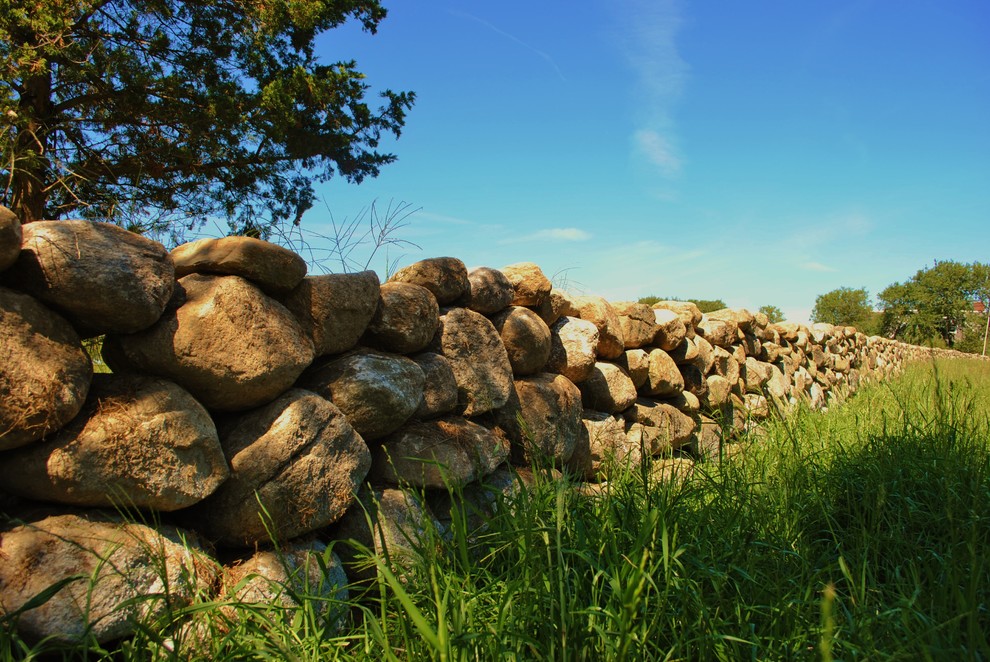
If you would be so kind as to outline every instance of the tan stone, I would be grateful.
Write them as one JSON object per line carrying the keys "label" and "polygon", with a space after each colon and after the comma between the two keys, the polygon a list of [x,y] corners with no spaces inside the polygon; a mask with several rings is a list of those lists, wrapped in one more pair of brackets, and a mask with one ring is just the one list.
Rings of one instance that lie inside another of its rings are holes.
{"label": "tan stone", "polygon": [[699,357],[699,349],[696,341],[699,336],[695,336],[694,338],[686,337],[674,349],[667,352],[672,359],[678,364],[682,364],[694,362]]}
{"label": "tan stone", "polygon": [[460,302],[462,306],[485,315],[495,314],[507,308],[511,303],[515,295],[514,288],[508,278],[499,270],[487,267],[472,268],[468,273],[469,289]]}
{"label": "tan stone", "polygon": [[92,363],[82,348],[79,337],[69,323],[30,296],[0,286],[0,417],[0,450],[12,449],[38,440],[62,427],[80,411],[87,396],[93,373]]}
{"label": "tan stone", "polygon": [[581,319],[592,322],[599,331],[599,340],[596,353],[599,358],[612,359],[618,358],[624,350],[621,325],[619,319],[611,305],[604,298],[595,296],[577,297],[577,302]]}
{"label": "tan stone", "polygon": [[93,512],[85,516],[70,514],[52,516],[22,524],[4,532],[0,539],[0,613],[12,614],[28,606],[29,602],[62,583],[61,587],[50,598],[18,615],[15,622],[22,636],[34,640],[44,639],[69,644],[83,643],[90,638],[105,643],[133,635],[139,622],[149,622],[171,609],[180,609],[190,604],[197,593],[207,593],[216,574],[213,564],[198,548],[195,536],[167,527],[155,529]]}
{"label": "tan stone", "polygon": [[219,238],[207,238],[183,244],[172,250],[171,255],[175,264],[176,278],[196,273],[240,276],[250,281],[267,293],[275,295],[287,294],[301,282],[307,271],[305,260],[293,251],[258,238],[243,236],[230,236]]}
{"label": "tan stone", "polygon": [[16,262],[4,275],[11,285],[54,307],[82,332],[92,336],[110,331],[129,333],[150,327],[161,316],[173,292],[175,273],[171,258],[161,244],[111,224],[77,220],[63,221],[37,221],[24,225],[22,249]]}
{"label": "tan stone", "polygon": [[423,371],[425,378],[422,399],[413,416],[420,419],[426,419],[435,418],[452,412],[457,408],[458,398],[457,382],[449,362],[445,357],[439,354],[428,352],[423,352],[410,357]]}
{"label": "tan stone", "polygon": [[438,304],[442,306],[454,303],[470,291],[470,283],[466,267],[461,260],[451,257],[437,257],[419,261],[401,269],[389,278],[389,282],[402,282],[411,283],[422,286],[432,292]]}
{"label": "tan stone", "polygon": [[705,316],[700,323],[697,324],[697,330],[702,335],[713,345],[725,347],[729,347],[736,343],[737,337],[738,326],[736,322],[731,320],[724,320]]}
{"label": "tan stone", "polygon": [[631,379],[636,389],[640,388],[648,381],[649,375],[649,355],[647,351],[643,349],[631,349],[626,351],[616,360],[616,364],[624,369]]}
{"label": "tan stone", "polygon": [[680,345],[687,335],[687,330],[684,321],[674,310],[654,308],[654,318],[657,330],[654,340],[654,344],[664,350],[670,352]]}
{"label": "tan stone", "polygon": [[620,366],[606,362],[596,362],[590,376],[579,385],[584,408],[604,412],[611,414],[620,412],[629,407],[636,399],[637,395],[635,385],[627,373]]}
{"label": "tan stone", "polygon": [[660,301],[652,304],[653,309],[666,310],[670,310],[676,313],[682,321],[688,331],[689,335],[693,335],[693,329],[697,324],[701,322],[703,314],[695,303],[687,301]]}
{"label": "tan stone", "polygon": [[375,271],[364,271],[357,273],[331,274],[305,277],[284,299],[284,305],[295,316],[304,332],[313,344],[316,357],[342,353],[355,347],[371,321],[379,305],[379,280]]}
{"label": "tan stone", "polygon": [[711,409],[719,407],[729,401],[731,389],[731,382],[722,376],[717,374],[713,374],[706,377],[707,389],[705,395],[701,398],[702,404]]}
{"label": "tan stone", "polygon": [[339,519],[349,506],[358,487],[368,474],[371,458],[367,446],[335,405],[315,393],[299,389],[291,389],[269,405],[227,419],[220,429],[221,444],[230,467],[230,477],[210,497],[183,512],[198,532],[224,545],[249,547],[270,542],[271,536],[283,541],[320,529]]}
{"label": "tan stone", "polygon": [[551,329],[551,348],[547,366],[548,371],[560,373],[576,384],[582,382],[590,376],[596,360],[596,350],[599,340],[599,331],[593,323],[575,317],[565,316],[556,322]]}
{"label": "tan stone", "polygon": [[635,422],[650,428],[648,437],[650,452],[654,455],[671,451],[691,442],[696,426],[694,419],[680,411],[672,405],[658,402],[645,398],[641,398],[622,414],[629,421]]}
{"label": "tan stone", "polygon": [[513,306],[493,316],[491,320],[505,347],[514,376],[520,376],[537,373],[543,370],[549,358],[551,345],[551,333],[549,328],[539,315],[528,308]]}
{"label": "tan stone", "polygon": [[510,304],[521,306],[541,306],[550,294],[552,286],[538,265],[527,262],[523,262],[505,266],[501,270],[511,283],[514,289],[514,297]]}
{"label": "tan stone", "polygon": [[342,541],[354,541],[373,555],[369,558],[348,543],[335,546],[350,578],[354,580],[369,581],[378,575],[377,563],[388,563],[392,572],[403,579],[414,564],[422,560],[418,550],[423,549],[430,531],[437,531],[439,526],[429,508],[422,500],[417,490],[374,487],[364,484],[361,488],[354,503],[331,531],[332,538]]}
{"label": "tan stone", "polygon": [[404,354],[418,352],[429,346],[439,327],[439,309],[436,299],[430,291],[424,287],[411,283],[395,281],[383,284],[380,288],[378,305],[367,329],[367,339],[370,344],[387,351]]}
{"label": "tan stone", "polygon": [[479,313],[463,308],[451,308],[442,315],[437,348],[450,364],[458,386],[458,402],[466,416],[476,415],[502,407],[506,402],[512,389],[512,369],[506,350],[497,331],[491,322]]}
{"label": "tan stone", "polygon": [[271,401],[291,386],[314,357],[313,346],[292,314],[283,306],[240,277],[193,274],[178,281],[185,299],[178,308],[170,308],[154,326],[136,334],[108,336],[104,344],[104,356],[114,370],[133,368],[168,378],[183,387],[208,408],[225,411],[249,409]]}
{"label": "tan stone", "polygon": [[642,432],[638,424],[631,424],[636,428],[627,431],[626,423],[618,416],[586,409],[583,413],[581,421],[582,427],[574,452],[567,463],[568,470],[582,479],[594,481],[607,478],[611,468],[619,469],[640,464],[642,457]]}
{"label": "tan stone", "polygon": [[684,389],[684,381],[677,365],[669,355],[662,350],[655,348],[649,352],[649,374],[647,382],[641,389],[644,394],[662,397],[667,397],[675,395]]}
{"label": "tan stone", "polygon": [[[283,542],[277,551],[260,550],[244,561],[225,568],[223,580],[225,594],[233,601],[253,611],[292,609],[303,607],[300,600],[310,603],[306,607],[314,610],[317,615],[331,622],[336,621],[338,630],[343,626],[347,608],[344,603],[348,597],[348,579],[340,559],[321,542],[313,540]],[[231,608],[224,611],[228,618],[236,619],[245,609]]]}
{"label": "tan stone", "polygon": [[652,344],[658,331],[654,310],[649,305],[631,302],[612,303],[613,308],[618,316],[623,343],[626,349],[640,348]]}
{"label": "tan stone", "polygon": [[0,272],[4,271],[15,263],[21,250],[22,236],[22,226],[16,215],[6,207],[0,206]]}
{"label": "tan stone", "polygon": [[580,429],[580,421],[582,408],[580,391],[566,376],[549,373],[542,373],[515,380],[512,396],[506,406],[496,413],[496,422],[513,444],[513,463],[528,465],[534,461],[542,463],[551,462],[559,466],[567,462],[574,450]]}
{"label": "tan stone", "polygon": [[357,351],[332,359],[311,369],[300,381],[300,385],[331,401],[343,412],[351,426],[366,442],[378,439],[398,429],[414,414],[423,398],[425,375],[417,363],[406,357],[363,348]]}
{"label": "tan stone", "polygon": [[411,423],[384,439],[375,451],[372,478],[385,484],[444,489],[460,487],[489,474],[509,457],[509,441],[499,434],[460,417],[445,417],[435,420]]}
{"label": "tan stone", "polygon": [[228,469],[213,422],[204,408],[180,387],[163,379],[136,375],[96,375],[86,404],[81,413],[66,427],[41,441],[11,452],[0,465],[0,479],[5,489],[26,498],[82,506],[138,508],[172,511],[189,506],[209,496],[228,477]]}

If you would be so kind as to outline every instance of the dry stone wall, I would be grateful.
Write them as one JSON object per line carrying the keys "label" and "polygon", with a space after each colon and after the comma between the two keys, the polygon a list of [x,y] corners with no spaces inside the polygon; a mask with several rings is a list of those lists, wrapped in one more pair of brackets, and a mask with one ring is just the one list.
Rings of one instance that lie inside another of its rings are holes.
{"label": "dry stone wall", "polygon": [[[454,257],[421,260],[381,284],[375,272],[307,277],[302,257],[253,238],[205,239],[167,251],[159,244],[111,225],[78,221],[37,222],[24,226],[0,207],[0,505],[6,524],[0,539],[0,613],[14,613],[42,589],[76,574],[90,575],[101,555],[124,560],[94,595],[98,609],[84,608],[79,582],[71,582],[42,607],[25,611],[18,623],[28,635],[73,640],[89,630],[102,640],[127,635],[127,613],[105,616],[149,586],[180,603],[194,593],[189,584],[162,591],[159,583],[190,577],[243,599],[266,600],[274,594],[249,576],[285,583],[290,567],[312,570],[311,555],[323,555],[343,587],[343,566],[324,544],[353,538],[373,547],[390,540],[394,560],[425,520],[449,517],[449,486],[455,485],[483,511],[493,489],[512,490],[535,464],[594,483],[607,479],[611,467],[653,456],[672,458],[657,475],[726,453],[737,433],[801,401],[821,409],[867,379],[885,378],[934,352],[831,325],[771,324],[761,313],[726,309],[703,315],[692,303],[669,301],[648,305],[570,294],[554,287],[534,263],[471,270]],[[98,337],[111,374],[96,374],[82,339]],[[165,551],[165,577],[156,577],[148,549]],[[158,526],[129,523],[115,513],[123,509]],[[272,535],[282,542],[283,564],[269,551]]]}

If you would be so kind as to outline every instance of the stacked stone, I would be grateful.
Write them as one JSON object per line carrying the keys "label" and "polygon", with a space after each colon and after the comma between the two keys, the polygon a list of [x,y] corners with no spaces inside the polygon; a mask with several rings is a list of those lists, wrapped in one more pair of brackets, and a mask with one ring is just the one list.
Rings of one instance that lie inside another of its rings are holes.
{"label": "stacked stone", "polygon": [[[165,608],[161,597],[144,606],[129,599],[151,592],[181,602],[217,583],[243,600],[285,602],[290,594],[271,588],[313,581],[313,567],[330,567],[339,581],[321,589],[332,598],[344,583],[340,561],[323,543],[354,539],[375,550],[386,540],[392,561],[400,560],[428,521],[449,516],[451,486],[485,510],[495,491],[510,491],[529,466],[541,465],[599,482],[618,464],[686,452],[700,458],[720,453],[731,432],[803,397],[818,406],[869,375],[887,376],[924,351],[842,327],[771,325],[763,315],[730,309],[704,315],[688,302],[616,303],[555,289],[536,264],[469,270],[456,258],[430,258],[404,268],[382,284],[374,272],[310,276],[301,257],[276,245],[243,236],[200,240],[166,251],[162,245],[109,224],[74,221],[35,222],[21,227],[13,213],[0,207],[0,507],[11,522],[0,539],[0,611],[14,611],[48,586],[73,575],[101,576],[86,612],[87,582],[72,582],[42,606],[20,615],[19,625],[29,636],[76,640],[90,629],[101,642],[127,635],[134,614],[113,611],[120,603],[146,610]],[[82,339],[100,337],[110,374],[95,374]],[[119,508],[152,514],[159,527],[127,523],[112,512]],[[217,549],[235,562],[223,568],[204,551]],[[274,537],[282,543],[280,557],[264,549]],[[156,565],[148,550],[163,552],[167,563]]]}

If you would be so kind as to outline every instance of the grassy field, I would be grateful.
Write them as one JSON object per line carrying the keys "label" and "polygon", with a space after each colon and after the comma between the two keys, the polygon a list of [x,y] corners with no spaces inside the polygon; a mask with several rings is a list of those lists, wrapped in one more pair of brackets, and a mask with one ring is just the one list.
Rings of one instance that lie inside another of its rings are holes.
{"label": "grassy field", "polygon": [[[351,590],[352,600],[343,605],[305,599],[303,609],[245,608],[234,619],[216,603],[204,602],[171,615],[111,651],[96,646],[75,655],[93,659],[345,659],[770,660],[981,660],[990,658],[990,363],[957,360],[914,366],[895,382],[871,385],[825,415],[802,410],[743,441],[744,452],[727,461],[699,464],[684,481],[649,481],[650,467],[620,473],[599,496],[580,495],[568,481],[544,481],[503,502],[485,530],[473,530],[456,516],[449,536],[427,534],[420,544],[423,562],[398,579],[383,566],[377,584]],[[44,647],[21,641],[8,632],[0,634],[0,657],[30,658]],[[191,616],[196,626],[177,634],[168,624]],[[342,612],[348,627],[336,630]]]}

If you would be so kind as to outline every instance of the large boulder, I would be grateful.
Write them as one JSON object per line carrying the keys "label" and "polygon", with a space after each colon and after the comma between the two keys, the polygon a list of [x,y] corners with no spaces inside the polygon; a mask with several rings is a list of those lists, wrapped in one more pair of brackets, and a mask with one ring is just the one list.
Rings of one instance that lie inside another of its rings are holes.
{"label": "large boulder", "polygon": [[687,337],[687,328],[682,317],[672,310],[653,308],[654,319],[657,329],[653,344],[668,352],[674,350]]}
{"label": "large boulder", "polygon": [[421,559],[420,550],[424,549],[431,531],[437,530],[439,526],[429,508],[422,500],[418,490],[375,487],[363,484],[354,503],[329,532],[332,538],[345,543],[335,546],[350,578],[356,581],[369,581],[378,574],[378,564],[388,562],[391,571],[404,578],[415,563]]}
{"label": "large boulder", "polygon": [[731,346],[737,342],[738,336],[738,325],[733,319],[720,319],[706,316],[696,326],[697,329],[709,343],[726,348]]}
{"label": "large boulder", "polygon": [[176,276],[181,277],[195,273],[239,276],[250,281],[267,293],[274,295],[286,294],[295,288],[305,277],[307,270],[305,260],[293,251],[261,239],[245,236],[228,236],[220,238],[207,238],[183,244],[172,250],[171,255],[175,264]]}
{"label": "large boulder", "polygon": [[562,374],[574,383],[580,383],[590,376],[596,360],[596,350],[599,340],[599,331],[593,323],[575,317],[563,316],[551,328],[551,347],[546,370]]}
{"label": "large boulder", "polygon": [[[277,609],[298,609],[304,606],[301,601],[309,602],[307,606],[323,617],[336,618],[338,626],[342,626],[346,610],[344,603],[348,597],[348,579],[339,557],[324,544],[315,540],[301,540],[282,544],[277,551],[259,550],[246,560],[225,568],[223,579],[224,591],[231,600],[252,610]],[[237,618],[240,609],[231,608],[224,611],[231,618]]]}
{"label": "large boulder", "polygon": [[130,367],[172,379],[210,409],[229,411],[248,409],[271,401],[291,386],[314,358],[313,346],[295,318],[287,309],[246,280],[236,276],[212,276],[193,274],[179,280],[181,306],[171,307],[153,327],[135,334],[108,336],[104,346],[104,356],[114,370]]}
{"label": "large boulder", "polygon": [[707,384],[705,376],[696,364],[691,363],[678,366],[680,372],[684,383],[683,390],[685,392],[690,393],[699,398],[704,397],[707,390]]}
{"label": "large boulder", "polygon": [[451,308],[442,315],[438,338],[439,352],[449,361],[457,382],[459,404],[464,407],[462,413],[467,416],[476,415],[502,407],[508,399],[512,386],[512,369],[506,350],[497,331],[490,321],[479,313],[463,308]]}
{"label": "large boulder", "polygon": [[724,376],[713,374],[706,377],[706,383],[707,387],[705,393],[702,397],[702,404],[711,409],[717,408],[729,401],[732,385]]}
{"label": "large boulder", "polygon": [[397,271],[388,282],[402,282],[415,284],[424,287],[432,292],[439,305],[445,305],[452,304],[470,291],[470,283],[466,267],[461,260],[451,257],[439,257],[421,260]]}
{"label": "large boulder", "polygon": [[430,352],[423,352],[410,357],[420,368],[423,372],[425,379],[422,399],[414,414],[416,418],[425,419],[435,418],[452,412],[457,408],[458,398],[458,391],[456,379],[452,368],[448,360],[442,355]]}
{"label": "large boulder", "polygon": [[389,485],[408,485],[414,487],[439,488],[460,487],[489,474],[509,457],[509,442],[502,435],[460,417],[445,417],[435,420],[411,423],[383,440],[374,453],[373,479]]}
{"label": "large boulder", "polygon": [[580,390],[563,375],[546,373],[515,379],[513,394],[506,406],[496,412],[495,421],[513,443],[513,463],[527,465],[535,460],[540,462],[549,461],[559,466],[569,460],[579,436],[582,406]]}
{"label": "large boulder", "polygon": [[543,371],[549,357],[551,342],[551,333],[549,328],[536,312],[524,307],[513,306],[493,316],[491,320],[495,328],[499,333],[506,350],[514,376],[522,376]]}
{"label": "large boulder", "polygon": [[772,376],[774,366],[759,361],[752,357],[747,357],[745,367],[744,378],[745,376],[747,391],[758,394],[763,392],[763,386],[769,381]]}
{"label": "large boulder", "polygon": [[56,433],[7,455],[0,467],[0,480],[9,492],[32,499],[84,506],[136,507],[170,511],[190,506],[208,496],[227,478],[228,469],[213,422],[204,408],[180,387],[163,379],[136,375],[96,375],[86,404],[79,416]]}
{"label": "large boulder", "polygon": [[[83,643],[91,637],[104,643],[132,635],[142,623],[148,623],[163,613],[189,605],[196,594],[208,591],[215,574],[213,563],[198,550],[193,535],[164,527],[156,529],[96,513],[85,516],[69,514],[52,516],[17,526],[0,534],[0,615],[9,615],[27,607],[14,621],[22,636],[35,640],[48,639],[69,644]],[[36,598],[62,584],[47,600],[38,602]]]}
{"label": "large boulder", "polygon": [[612,303],[612,305],[618,317],[624,348],[629,349],[640,348],[653,344],[658,328],[654,311],[649,305],[632,302]]}
{"label": "large boulder", "polygon": [[511,305],[540,307],[550,294],[552,287],[551,283],[535,263],[523,262],[505,266],[501,270],[513,286],[514,296]]}
{"label": "large boulder", "polygon": [[622,414],[628,421],[638,423],[649,429],[644,432],[644,441],[652,454],[666,453],[692,442],[697,425],[693,418],[683,413],[672,405],[641,398]]}
{"label": "large boulder", "polygon": [[620,412],[629,407],[637,398],[636,388],[631,378],[620,366],[606,362],[596,362],[589,378],[579,384],[583,405],[586,409],[595,410],[611,414]]}
{"label": "large boulder", "polygon": [[612,466],[622,467],[628,464],[639,464],[642,458],[641,433],[639,424],[631,424],[637,427],[628,429],[621,416],[586,409],[582,416],[582,428],[574,451],[567,463],[567,468],[582,479],[594,481],[605,477]]}
{"label": "large boulder", "polygon": [[353,348],[365,332],[379,305],[379,280],[375,271],[364,271],[357,273],[331,274],[305,277],[283,300],[285,307],[296,316],[305,334],[313,343],[315,357],[342,353]]}
{"label": "large boulder", "polygon": [[230,467],[230,478],[208,498],[184,512],[197,530],[209,538],[227,546],[252,546],[269,542],[272,536],[281,542],[325,527],[343,515],[370,468],[371,460],[368,448],[337,407],[317,394],[299,389],[292,389],[262,408],[228,418],[220,428],[220,440]]}
{"label": "large boulder", "polygon": [[644,394],[660,397],[669,397],[675,395],[684,389],[684,379],[674,360],[665,352],[657,347],[649,352],[649,366],[648,379],[641,389]]}
{"label": "large boulder", "polygon": [[20,252],[22,241],[22,226],[16,215],[6,207],[0,206],[0,272],[4,271],[15,263]]}
{"label": "large boulder", "polygon": [[613,359],[618,358],[624,350],[622,329],[618,316],[608,301],[601,297],[595,296],[577,297],[580,318],[594,323],[599,332],[599,342],[596,350],[598,358]]}
{"label": "large boulder", "polygon": [[78,336],[69,323],[30,296],[0,287],[0,409],[0,450],[12,449],[37,440],[63,426],[79,412],[86,398],[92,377],[92,363],[82,347]]}
{"label": "large boulder", "polygon": [[507,308],[511,303],[515,295],[514,288],[508,278],[502,271],[487,267],[478,267],[468,271],[469,290],[460,301],[460,305],[485,315],[495,314]]}
{"label": "large boulder", "polygon": [[684,301],[667,300],[657,302],[651,305],[656,310],[669,310],[675,313],[680,318],[684,325],[687,337],[693,337],[695,333],[695,327],[702,320],[703,314],[694,302]]}
{"label": "large boulder", "polygon": [[112,224],[77,220],[63,221],[38,221],[24,225],[22,249],[16,262],[4,275],[13,286],[29,293],[60,311],[81,331],[93,335],[108,332],[130,333],[149,327],[159,319],[172,295],[175,279],[175,271],[169,254],[161,244]]}
{"label": "large boulder", "polygon": [[417,352],[426,348],[434,337],[439,325],[439,307],[433,294],[423,286],[404,282],[388,282],[380,287],[380,299],[374,316],[369,326],[366,338],[368,343],[384,350],[404,354]]}
{"label": "large boulder", "polygon": [[566,316],[575,317],[579,317],[579,312],[575,297],[566,291],[555,287],[551,289],[549,296],[544,299],[543,303],[533,308],[541,317],[547,325],[551,327],[561,318]]}
{"label": "large boulder", "polygon": [[628,349],[616,360],[616,364],[623,368],[632,380],[634,386],[637,390],[647,382],[649,377],[649,353],[643,349]]}
{"label": "large boulder", "polygon": [[380,438],[396,430],[412,416],[423,398],[425,376],[417,363],[403,356],[363,349],[331,360],[309,371],[300,381],[300,385],[315,392],[331,401],[345,414],[350,424],[366,442]]}
{"label": "large boulder", "polygon": [[[723,308],[706,314],[709,319],[718,319],[735,323],[738,329],[746,333],[753,333],[757,330],[756,319],[754,314],[745,309],[737,309]],[[766,322],[761,326],[766,328]]]}

